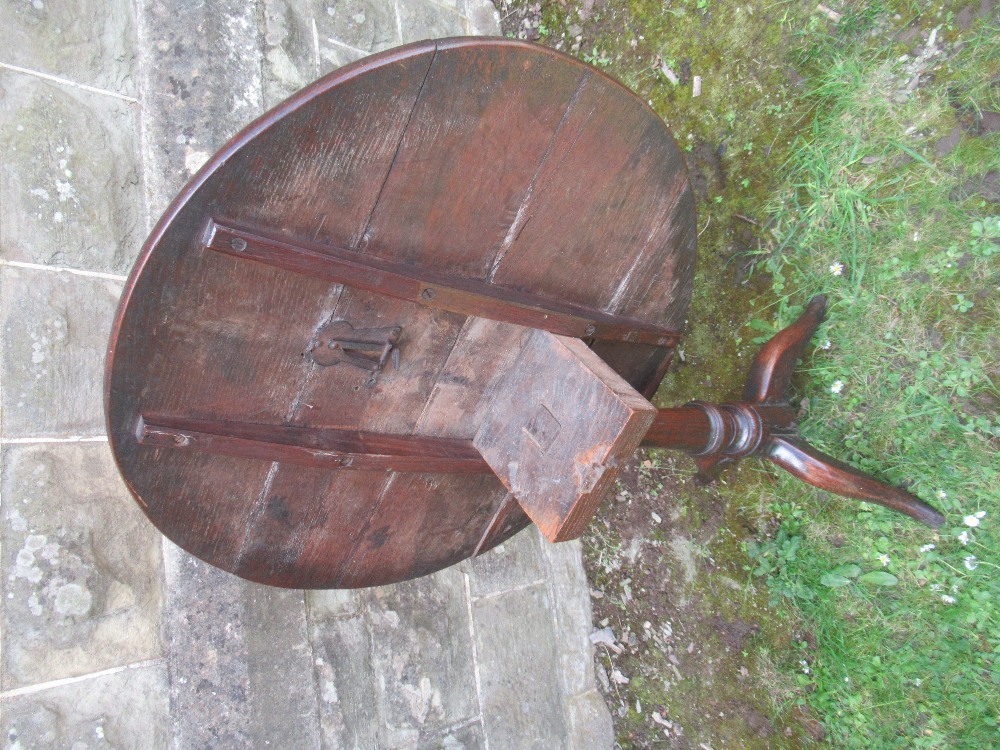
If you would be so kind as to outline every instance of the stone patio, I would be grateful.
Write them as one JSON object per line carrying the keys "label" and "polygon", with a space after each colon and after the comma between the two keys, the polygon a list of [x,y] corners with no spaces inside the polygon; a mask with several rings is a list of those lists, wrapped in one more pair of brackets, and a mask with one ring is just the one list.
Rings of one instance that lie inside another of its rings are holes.
{"label": "stone patio", "polygon": [[550,545],[529,530],[484,557],[406,584],[354,592],[301,592],[257,586],[209,567],[165,541],[143,516],[118,477],[104,434],[101,393],[104,353],[118,296],[143,239],[172,196],[205,159],[246,123],[314,78],[371,52],[429,37],[499,33],[499,18],[487,0],[176,0],[4,0],[0,12],[6,39],[0,54],[0,409],[3,596],[0,713],[6,748],[474,748],[611,748],[611,719],[594,683],[590,645],[590,604],[577,544]]}

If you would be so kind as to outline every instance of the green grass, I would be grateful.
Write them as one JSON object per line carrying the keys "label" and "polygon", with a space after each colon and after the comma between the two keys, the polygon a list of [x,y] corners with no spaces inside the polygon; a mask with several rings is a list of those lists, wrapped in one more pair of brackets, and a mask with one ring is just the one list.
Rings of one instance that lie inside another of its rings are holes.
{"label": "green grass", "polygon": [[[759,263],[770,275],[777,301],[752,324],[763,336],[791,322],[811,294],[825,292],[831,301],[828,319],[817,336],[800,397],[807,399],[802,431],[811,442],[859,467],[906,487],[947,513],[947,525],[936,534],[874,506],[859,505],[818,493],[768,510],[781,520],[777,537],[748,545],[754,579],[767,582],[775,606],[813,631],[818,648],[784,655],[782,663],[802,687],[794,699],[811,707],[838,748],[980,748],[1000,746],[1000,618],[1000,534],[1000,461],[1000,368],[1000,207],[967,189],[967,183],[1000,167],[1000,137],[966,134],[950,154],[935,155],[934,145],[954,127],[971,124],[977,111],[1000,109],[1000,26],[981,22],[961,34],[948,26],[954,15],[934,5],[891,8],[865,4],[835,27],[815,26],[800,36],[800,66],[807,71],[811,113],[784,169],[788,179],[770,201],[773,245]],[[937,32],[941,53],[924,61],[923,83],[910,91],[914,62],[890,39],[910,18]],[[774,496],[804,497],[792,481],[781,479]]]}
{"label": "green grass", "polygon": [[[685,340],[686,364],[674,368],[657,397],[667,406],[693,398],[728,400],[737,396],[756,345],[793,320],[811,294],[826,293],[830,312],[795,380],[804,436],[826,452],[913,492],[945,512],[948,524],[937,534],[881,508],[832,497],[749,460],[714,489],[728,501],[726,526],[707,541],[712,559],[733,573],[746,565],[748,593],[772,602],[743,654],[755,687],[773,695],[772,721],[790,729],[762,741],[769,747],[797,747],[810,742],[800,729],[819,718],[831,746],[843,748],[1000,748],[1000,621],[1000,533],[1000,391],[1000,237],[1000,204],[987,202],[973,189],[992,170],[1000,170],[999,136],[966,133],[980,111],[1000,111],[1000,27],[979,20],[963,31],[957,21],[967,2],[825,3],[844,15],[838,23],[803,3],[746,4],[716,0],[612,0],[595,8],[577,55],[607,69],[654,106],[708,182],[699,198],[699,266]],[[664,696],[632,691],[645,705],[661,701],[686,728],[698,725],[713,746],[753,746],[759,737],[723,738],[718,726],[698,720],[707,697],[685,680]],[[543,3],[544,43],[572,49],[573,3]],[[700,98],[657,71],[661,61],[677,73],[685,60],[706,83]],[[703,498],[680,491],[663,501],[686,518],[698,518]],[[938,156],[933,146],[956,127],[964,134],[954,150]],[[590,557],[621,557],[613,542],[594,539]],[[933,29],[941,52],[915,61]],[[747,280],[735,271],[754,256],[757,271]],[[628,722],[620,722],[618,740],[631,748]],[[800,89],[786,73],[792,67],[806,79]],[[789,649],[784,634],[796,632],[804,639]],[[986,511],[974,529],[962,519]],[[761,225],[751,241],[744,236],[748,225]],[[725,177],[714,177],[713,152]]]}

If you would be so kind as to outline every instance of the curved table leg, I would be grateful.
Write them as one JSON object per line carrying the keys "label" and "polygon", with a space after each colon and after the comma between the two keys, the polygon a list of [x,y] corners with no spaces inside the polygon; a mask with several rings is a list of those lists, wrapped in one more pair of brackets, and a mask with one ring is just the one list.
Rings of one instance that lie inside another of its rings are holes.
{"label": "curved table leg", "polygon": [[827,307],[826,296],[818,295],[811,299],[802,315],[791,325],[783,329],[763,345],[754,360],[743,393],[743,400],[752,403],[784,403],[787,399],[787,390],[797,362],[809,341],[822,321]]}
{"label": "curved table leg", "polygon": [[698,479],[702,482],[712,481],[723,466],[751,455],[761,455],[805,482],[837,494],[873,502],[904,514],[933,528],[939,528],[945,520],[942,514],[910,493],[886,484],[818,451],[800,437],[794,411],[788,403],[788,386],[797,361],[821,322],[826,308],[826,298],[820,295],[813,298],[797,321],[779,332],[763,346],[755,358],[744,389],[743,401],[735,404],[712,404],[696,402],[674,409],[660,409],[642,445],[680,449],[692,454],[699,468]]}
{"label": "curved table leg", "polygon": [[803,481],[839,495],[872,502],[908,516],[932,528],[940,528],[945,520],[942,514],[910,493],[877,480],[817,450],[803,440],[789,437],[771,437],[764,450],[764,455],[772,462]]}

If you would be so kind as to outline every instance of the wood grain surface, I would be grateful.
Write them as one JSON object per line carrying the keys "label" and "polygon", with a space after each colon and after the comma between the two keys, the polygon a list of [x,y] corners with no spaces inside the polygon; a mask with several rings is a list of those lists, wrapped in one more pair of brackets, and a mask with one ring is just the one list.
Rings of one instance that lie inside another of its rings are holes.
{"label": "wood grain surface", "polygon": [[[366,58],[321,79],[248,126],[207,163],[176,198],[148,239],[126,286],[109,347],[105,387],[110,443],[126,482],[147,515],[173,542],[218,567],[257,581],[279,586],[325,588],[380,585],[432,572],[500,543],[530,522],[498,479],[489,474],[404,471],[317,466],[259,450],[201,450],[214,441],[187,444],[139,439],[142,415],[189,425],[227,424],[471,440],[482,421],[481,399],[509,369],[525,334],[518,326],[333,282],[322,274],[297,271],[206,248],[213,222],[316,248],[341,248],[371,259],[517,293],[537,294],[598,313],[628,317],[676,334],[684,321],[692,284],[695,231],[693,200],[678,151],[661,121],[640,101],[599,71],[551,50],[508,40],[479,38],[422,42]],[[306,356],[324,326],[343,319],[359,330],[401,326],[393,358],[375,373],[344,363],[321,367]],[[640,392],[656,389],[673,347],[604,340],[594,346]]]}
{"label": "wood grain surface", "polygon": [[565,541],[580,537],[626,459],[635,451],[658,411],[581,341],[535,329],[527,338],[512,367],[488,399],[485,416],[473,443],[533,522],[550,542]]}

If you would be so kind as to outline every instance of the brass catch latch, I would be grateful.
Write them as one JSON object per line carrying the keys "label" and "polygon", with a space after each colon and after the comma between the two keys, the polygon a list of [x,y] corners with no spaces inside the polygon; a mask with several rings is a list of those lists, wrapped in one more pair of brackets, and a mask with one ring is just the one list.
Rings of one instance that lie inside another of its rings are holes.
{"label": "brass catch latch", "polygon": [[347,320],[330,321],[321,327],[306,354],[309,360],[321,366],[330,366],[343,362],[371,372],[380,372],[391,355],[394,369],[399,367],[399,351],[395,345],[401,330],[399,326],[382,328],[364,329],[355,329]]}

